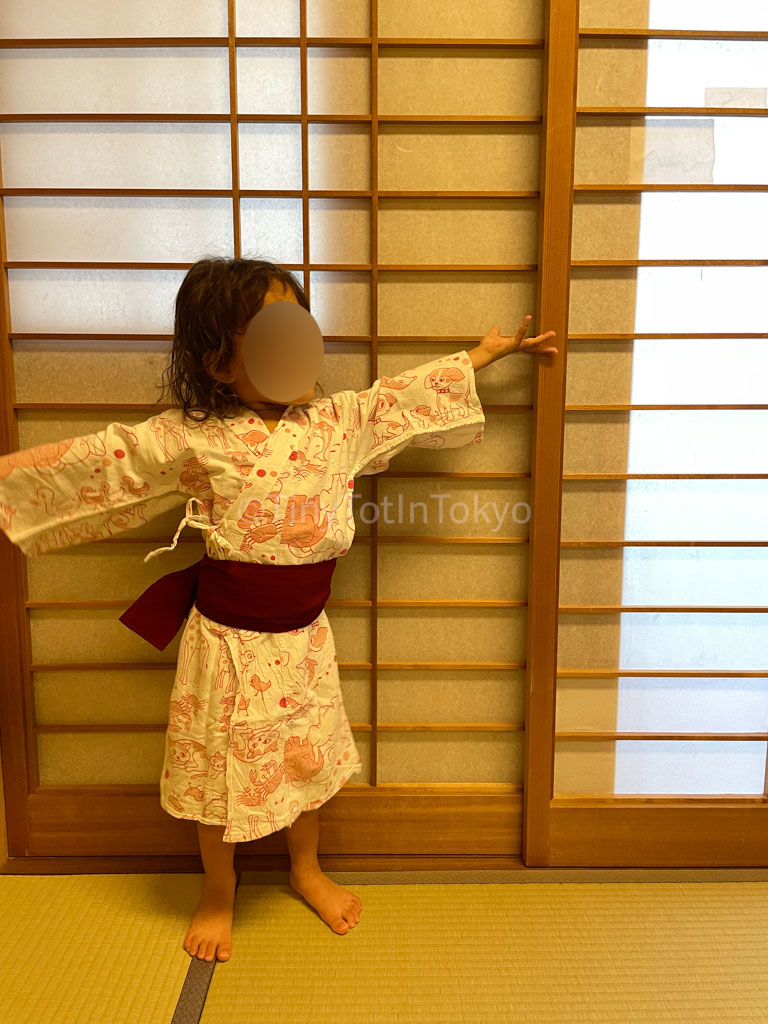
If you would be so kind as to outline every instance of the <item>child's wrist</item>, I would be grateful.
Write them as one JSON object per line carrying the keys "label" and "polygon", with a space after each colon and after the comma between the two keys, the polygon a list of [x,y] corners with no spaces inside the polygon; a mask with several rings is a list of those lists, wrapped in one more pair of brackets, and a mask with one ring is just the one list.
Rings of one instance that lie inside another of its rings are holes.
{"label": "child's wrist", "polygon": [[467,351],[473,366],[474,370],[478,370],[486,366],[495,361],[496,357],[490,354],[482,345],[479,345]]}

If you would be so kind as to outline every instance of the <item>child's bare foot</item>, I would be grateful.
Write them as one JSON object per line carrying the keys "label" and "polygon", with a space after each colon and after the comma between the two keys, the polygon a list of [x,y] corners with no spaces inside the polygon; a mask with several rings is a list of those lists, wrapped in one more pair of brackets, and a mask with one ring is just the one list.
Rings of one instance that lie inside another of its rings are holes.
{"label": "child's bare foot", "polygon": [[301,875],[290,871],[290,884],[318,913],[334,932],[343,934],[358,923],[362,906],[361,901],[357,896],[330,879],[319,868],[317,871]]}
{"label": "child's bare foot", "polygon": [[232,950],[231,929],[233,916],[234,894],[236,885],[236,874],[233,869],[231,878],[223,883],[213,884],[209,878],[204,879],[202,893],[184,942],[184,947],[190,955],[202,960],[212,961],[215,957],[219,960],[227,960],[231,956]]}

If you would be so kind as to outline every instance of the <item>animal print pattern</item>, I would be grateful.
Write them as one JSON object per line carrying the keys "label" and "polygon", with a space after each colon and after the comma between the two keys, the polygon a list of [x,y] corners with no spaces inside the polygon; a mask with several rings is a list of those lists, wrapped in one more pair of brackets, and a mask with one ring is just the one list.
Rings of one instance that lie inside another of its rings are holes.
{"label": "animal print pattern", "polygon": [[[463,350],[377,381],[361,393],[349,390],[286,409],[271,433],[256,412],[242,405],[236,417],[196,422],[174,407],[132,426],[113,422],[101,431],[0,456],[0,529],[29,556],[110,537],[143,524],[186,501],[186,512],[170,545],[148,553],[145,561],[174,548],[185,524],[201,530],[209,557],[276,564],[300,564],[344,556],[354,539],[352,496],[355,476],[381,472],[405,447],[448,448],[480,443],[485,423],[469,355]],[[171,696],[160,787],[161,805],[171,815],[224,826],[227,843],[260,838],[292,824],[303,811],[321,806],[363,768],[343,705],[334,640],[325,611],[306,627],[284,633],[250,631],[222,625],[204,617],[194,604],[183,628]],[[72,661],[83,660],[75,648]]]}

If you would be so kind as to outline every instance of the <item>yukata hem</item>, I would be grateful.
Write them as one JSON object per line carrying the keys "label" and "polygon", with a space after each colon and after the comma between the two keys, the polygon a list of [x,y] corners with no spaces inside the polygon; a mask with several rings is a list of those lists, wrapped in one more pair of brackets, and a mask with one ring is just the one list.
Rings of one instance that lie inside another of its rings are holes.
{"label": "yukata hem", "polygon": [[[219,820],[213,821],[192,815],[185,815],[170,809],[165,804],[161,793],[160,801],[162,809],[174,817],[183,820],[194,820],[202,823],[226,828],[226,823]],[[323,800],[323,804],[327,802],[341,790],[351,777],[363,769],[362,761],[356,765],[352,765],[353,771],[343,777],[339,784],[334,786],[330,794]],[[280,825],[267,835],[272,835],[286,827],[292,825],[304,811],[318,808],[311,808],[307,804],[293,819],[289,814]],[[245,836],[239,839],[223,840],[228,843],[245,842],[254,842],[267,836],[261,836],[256,839]],[[310,804],[315,802],[310,800]]]}

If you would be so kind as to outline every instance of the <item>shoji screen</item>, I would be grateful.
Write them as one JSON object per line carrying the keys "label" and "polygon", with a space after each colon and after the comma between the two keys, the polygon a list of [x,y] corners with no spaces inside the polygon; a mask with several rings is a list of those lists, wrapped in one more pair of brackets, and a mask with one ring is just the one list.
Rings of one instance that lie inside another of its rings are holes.
{"label": "shoji screen", "polygon": [[[530,4],[400,2],[137,2],[127,5],[9,1],[0,14],[1,147],[9,340],[7,444],[11,450],[100,429],[112,420],[139,422],[153,413],[170,340],[173,298],[188,266],[205,254],[269,257],[297,273],[326,338],[325,393],[403,371],[445,353],[473,347],[495,322],[509,335],[535,307],[541,117],[542,7]],[[518,355],[477,374],[488,423],[483,444],[451,452],[404,452],[385,474],[357,480],[358,538],[337,569],[329,612],[336,635],[345,701],[366,770],[325,809],[321,852],[346,857],[386,855],[388,864],[458,864],[463,855],[511,865],[520,854],[530,426],[535,360]],[[196,855],[193,824],[170,819],[159,806],[157,787],[178,641],[159,653],[118,623],[119,614],[151,580],[200,558],[199,532],[187,529],[177,550],[145,565],[143,555],[169,538],[183,513],[181,505],[142,528],[102,542],[18,562],[17,618],[22,670],[6,655],[6,672],[15,676],[2,729],[13,856],[52,858],[131,854]],[[247,853],[284,854],[279,834],[247,847]]]}
{"label": "shoji screen", "polygon": [[581,0],[562,506],[556,725],[547,848],[539,847],[537,861],[555,864],[766,864],[766,770],[768,706],[766,515],[766,383],[768,324],[766,295],[768,9],[764,3],[613,2]]}

